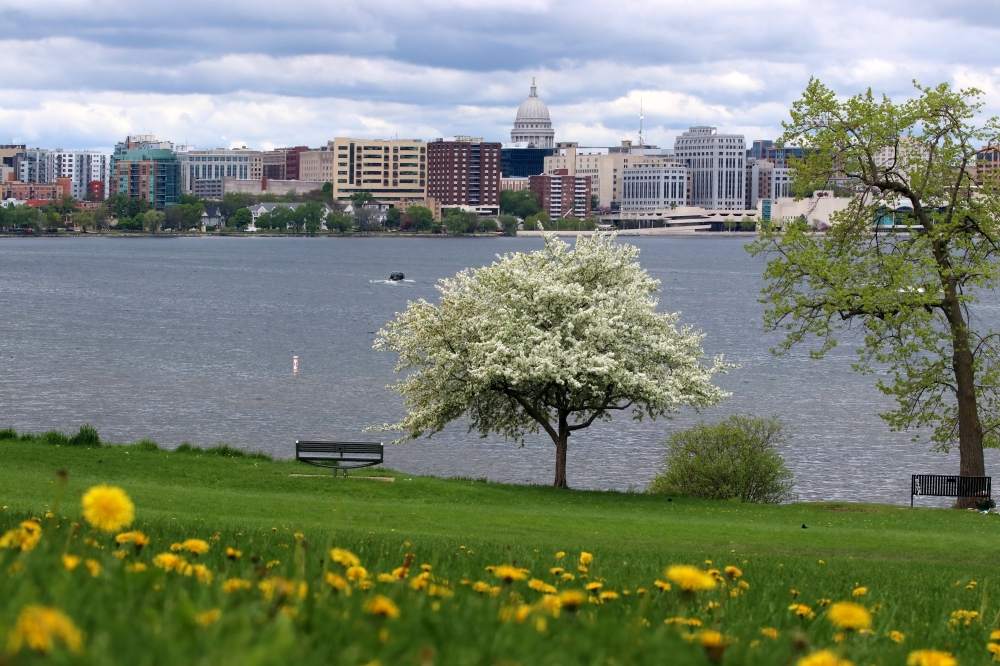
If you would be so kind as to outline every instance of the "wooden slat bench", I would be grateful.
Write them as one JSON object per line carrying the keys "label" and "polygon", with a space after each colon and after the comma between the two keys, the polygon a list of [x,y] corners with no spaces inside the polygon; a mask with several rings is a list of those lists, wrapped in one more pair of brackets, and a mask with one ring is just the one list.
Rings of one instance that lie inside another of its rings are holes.
{"label": "wooden slat bench", "polygon": [[356,442],[303,441],[296,440],[296,460],[312,465],[334,469],[334,477],[338,470],[343,470],[345,478],[348,470],[377,465],[384,462],[383,443]]}
{"label": "wooden slat bench", "polygon": [[911,509],[913,505],[913,496],[967,497],[976,498],[991,498],[991,477],[954,476],[936,475],[911,475]]}

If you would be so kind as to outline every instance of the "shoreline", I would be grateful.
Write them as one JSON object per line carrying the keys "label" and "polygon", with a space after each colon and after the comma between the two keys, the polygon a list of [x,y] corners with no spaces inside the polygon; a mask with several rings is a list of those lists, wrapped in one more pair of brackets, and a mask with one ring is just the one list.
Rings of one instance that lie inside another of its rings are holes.
{"label": "shoreline", "polygon": [[616,233],[618,237],[697,237],[712,238],[757,237],[759,232],[727,231],[717,232],[683,229],[655,228],[653,229],[628,229],[615,231],[521,231],[515,236],[507,236],[500,234],[467,234],[459,235],[394,232],[372,233],[330,234],[314,234],[300,233],[296,234],[232,233],[133,233],[80,233],[76,232],[52,234],[16,234],[0,233],[0,240],[11,239],[61,239],[72,238],[77,239],[100,238],[233,238],[242,239],[265,238],[303,238],[326,239],[375,238],[423,238],[452,239],[457,238],[480,239],[501,239],[523,237],[540,238],[544,232],[562,237],[605,235]]}

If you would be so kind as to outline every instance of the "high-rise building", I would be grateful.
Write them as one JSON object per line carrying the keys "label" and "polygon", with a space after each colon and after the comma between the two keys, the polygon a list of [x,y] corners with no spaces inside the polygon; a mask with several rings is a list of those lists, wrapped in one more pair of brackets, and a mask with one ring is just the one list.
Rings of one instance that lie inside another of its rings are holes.
{"label": "high-rise building", "polygon": [[592,194],[597,196],[599,207],[611,210],[619,209],[622,201],[622,177],[624,170],[639,164],[654,165],[672,162],[672,158],[663,155],[663,150],[649,146],[640,147],[632,145],[631,141],[623,141],[621,146],[607,147],[580,147],[576,142],[561,142],[557,144],[553,156],[545,158],[545,174],[553,174],[558,170],[565,170],[570,175],[587,175],[591,177]]}
{"label": "high-rise building", "polygon": [[299,179],[306,181],[315,181],[334,182],[334,156],[335,152],[332,146],[328,146],[299,153],[298,157]]}
{"label": "high-rise building", "polygon": [[515,144],[519,143],[528,144],[536,148],[554,148],[554,133],[547,106],[538,96],[534,77],[528,97],[519,107],[511,134],[511,141]]}
{"label": "high-rise building", "polygon": [[55,182],[55,157],[53,151],[35,148],[23,150],[17,153],[14,158],[14,172],[16,180],[23,183],[50,183]]}
{"label": "high-rise building", "polygon": [[[242,147],[235,149],[222,148],[199,150],[181,150],[176,153],[181,167],[181,190],[183,194],[196,194],[208,196],[219,191],[225,178],[233,178],[239,180],[261,180],[263,173],[261,152]],[[212,181],[211,183],[201,181]]]}
{"label": "high-rise building", "polygon": [[565,170],[558,170],[553,174],[532,175],[529,179],[529,187],[535,193],[543,210],[553,219],[561,217],[567,218],[571,217],[582,218],[590,217],[591,211],[591,176],[577,176],[568,174]]}
{"label": "high-rise building", "polygon": [[180,203],[181,189],[181,176],[180,163],[169,142],[159,142],[151,135],[131,136],[124,142],[117,144],[111,162],[111,180],[109,194],[123,194],[132,198],[146,199],[158,210]]}
{"label": "high-rise building", "polygon": [[780,198],[788,198],[792,196],[791,187],[791,169],[783,167],[776,167],[773,161],[749,159],[746,173],[746,194],[745,209],[756,209],[759,201],[763,199],[774,200]]}
{"label": "high-rise building", "polygon": [[501,186],[501,144],[467,136],[457,136],[430,142],[427,146],[427,193],[443,206],[454,205],[468,205],[473,206],[498,205]]}
{"label": "high-rise building", "polygon": [[645,163],[639,162],[630,167],[623,169],[621,211],[665,209],[687,205],[689,171],[686,165],[677,162],[664,164],[659,161],[650,160]]}
{"label": "high-rise building", "polygon": [[19,153],[27,149],[25,144],[0,144],[0,167],[8,167],[13,169],[15,159],[18,153]]}
{"label": "high-rise building", "polygon": [[69,180],[70,186],[68,194],[73,197],[80,200],[85,199],[89,194],[96,198],[103,199],[103,194],[107,192],[110,176],[110,156],[97,151],[65,151],[61,149],[56,149],[53,154],[54,172],[56,178],[65,178]]}
{"label": "high-rise building", "polygon": [[500,162],[501,174],[503,178],[526,178],[532,175],[538,175],[545,172],[545,158],[554,155],[555,148],[537,148],[531,147],[527,144],[504,144],[501,148],[501,157]]}
{"label": "high-rise building", "polygon": [[333,183],[334,201],[348,202],[352,194],[369,191],[377,201],[391,204],[407,202],[416,199],[427,199],[426,175],[427,147],[425,142],[414,139],[402,139],[390,140],[337,137],[328,143],[328,148],[334,151],[336,177]]}
{"label": "high-rise building", "polygon": [[718,134],[716,127],[699,126],[690,128],[675,139],[674,158],[687,164],[691,173],[691,205],[712,210],[743,210],[746,200],[746,151],[744,135]]}

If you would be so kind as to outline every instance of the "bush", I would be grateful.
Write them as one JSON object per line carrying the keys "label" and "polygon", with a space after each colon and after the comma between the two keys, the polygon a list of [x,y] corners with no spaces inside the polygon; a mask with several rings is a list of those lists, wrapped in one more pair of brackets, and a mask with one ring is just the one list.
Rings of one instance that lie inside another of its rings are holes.
{"label": "bush", "polygon": [[69,442],[69,438],[63,433],[55,430],[51,430],[41,434],[41,435],[36,438],[44,443],[51,445],[67,445]]}
{"label": "bush", "polygon": [[101,442],[97,430],[89,424],[85,424],[80,427],[78,432],[68,439],[68,444],[74,446],[101,447]]}
{"label": "bush", "polygon": [[787,441],[779,417],[760,417],[749,414],[733,416],[715,425],[709,425],[703,422],[693,427],[673,434],[666,442],[665,468],[648,484],[647,493],[685,495],[698,498],[723,500],[737,498],[744,502],[777,503],[794,499],[792,474],[776,449]]}
{"label": "bush", "polygon": [[7,428],[5,429],[0,429],[0,440],[14,440],[18,439],[18,433],[12,428]]}
{"label": "bush", "polygon": [[160,448],[156,442],[148,439],[143,439],[130,446],[133,448],[140,451],[151,452],[155,452],[160,450]]}

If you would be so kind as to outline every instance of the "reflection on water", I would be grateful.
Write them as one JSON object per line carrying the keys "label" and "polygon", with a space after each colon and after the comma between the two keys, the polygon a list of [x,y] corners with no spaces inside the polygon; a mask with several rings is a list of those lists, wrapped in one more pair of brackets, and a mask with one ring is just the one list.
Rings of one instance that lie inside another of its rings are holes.
{"label": "reflection on water", "polygon": [[[185,440],[202,446],[225,442],[289,458],[297,438],[370,439],[361,429],[401,417],[400,399],[383,388],[393,381],[394,358],[370,350],[376,331],[414,299],[437,299],[436,280],[492,262],[497,254],[541,247],[539,238],[358,238],[328,239],[89,238],[0,240],[0,426],[26,431],[71,430],[88,421],[107,439],[126,442],[148,437],[172,448]],[[795,475],[801,499],[907,503],[910,473],[956,473],[957,455],[931,454],[926,443],[912,443],[908,433],[891,433],[876,414],[892,406],[874,387],[874,378],[855,375],[848,366],[854,354],[845,344],[819,363],[802,353],[776,358],[767,351],[778,339],[761,333],[761,263],[745,254],[742,238],[623,238],[642,249],[641,264],[662,282],[661,309],[682,312],[682,321],[703,329],[707,354],[721,354],[742,367],[718,380],[734,397],[701,415],[685,412],[668,421],[635,422],[623,417],[574,434],[569,451],[569,482],[574,487],[617,489],[642,488],[660,464],[662,439],[676,428],[742,411],[782,415],[795,436],[784,454]],[[480,439],[459,423],[431,438],[388,449],[388,465],[415,473],[470,476],[525,483],[552,483],[553,446],[542,436],[529,438],[524,447],[495,437]],[[996,320],[998,305],[994,299],[979,309],[985,320]],[[393,271],[406,272],[404,283],[383,279]],[[946,501],[922,499],[922,505],[944,505]],[[299,357],[299,372],[292,374],[292,356]],[[989,451],[988,468],[998,459]]]}

